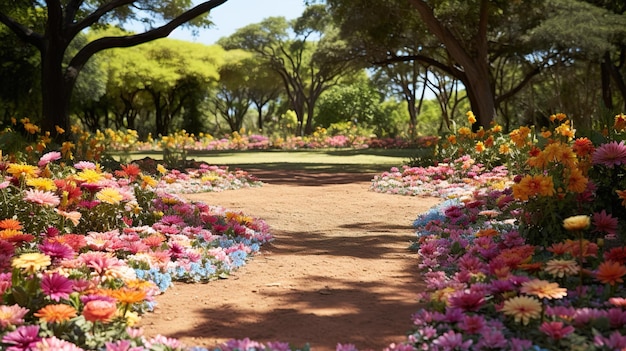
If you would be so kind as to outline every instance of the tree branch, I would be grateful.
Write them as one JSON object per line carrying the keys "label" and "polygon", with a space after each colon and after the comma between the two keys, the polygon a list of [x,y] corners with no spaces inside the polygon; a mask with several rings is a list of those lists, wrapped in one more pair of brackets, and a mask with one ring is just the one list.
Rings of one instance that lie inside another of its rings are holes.
{"label": "tree branch", "polygon": [[[134,46],[154,40],[166,37],[175,29],[185,23],[197,17],[226,2],[228,0],[211,0],[202,3],[178,16],[171,21],[164,25],[140,34],[116,37],[106,37],[98,39],[88,44],[79,51],[70,62],[70,67],[78,68],[82,68],[89,58],[98,52],[107,49],[118,47],[129,47]],[[131,0],[121,0],[117,2],[127,2]]]}
{"label": "tree branch", "polygon": [[4,24],[22,40],[34,46],[41,51],[43,48],[43,36],[39,33],[35,32],[31,29],[21,24],[14,19],[1,12],[0,13],[0,23]]}

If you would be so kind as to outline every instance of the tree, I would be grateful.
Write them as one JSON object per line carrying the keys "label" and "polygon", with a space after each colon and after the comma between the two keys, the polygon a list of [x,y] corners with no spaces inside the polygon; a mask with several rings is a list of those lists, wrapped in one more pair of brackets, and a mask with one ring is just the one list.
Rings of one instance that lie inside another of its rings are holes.
{"label": "tree", "polygon": [[[56,125],[69,131],[69,110],[70,100],[78,75],[91,57],[100,51],[116,47],[130,47],[168,36],[176,28],[185,24],[206,26],[211,23],[203,15],[228,0],[216,0],[204,1],[190,9],[191,0],[168,0],[162,1],[140,0],[112,0],[108,1],[86,0],[47,0],[32,2],[31,8],[15,7],[12,1],[0,5],[0,23],[4,24],[22,40],[36,47],[40,54],[41,62],[42,112],[43,116],[42,128],[56,135]],[[131,20],[137,20],[147,25],[148,29],[144,33],[99,38],[85,45],[67,62],[63,60],[71,42],[82,32],[90,28],[96,28],[113,21],[126,22]],[[19,20],[23,15],[23,11],[43,16],[43,28],[37,28]],[[154,27],[156,22],[165,24]]]}
{"label": "tree", "polygon": [[[495,78],[490,65],[498,57],[509,55],[522,57],[536,49],[528,40],[529,34],[541,18],[542,1],[503,1],[473,0],[433,1],[417,0],[402,1],[394,0],[377,1],[369,0],[328,0],[329,9],[340,24],[344,38],[357,48],[356,52],[366,57],[380,58],[376,62],[386,64],[391,62],[416,60],[422,64],[435,68],[461,81],[465,87],[472,107],[479,120],[479,124],[487,128],[495,116],[497,96],[494,85]],[[529,82],[529,78],[539,73],[549,60],[549,50],[544,60],[527,63],[525,77],[512,88],[513,93]],[[504,95],[509,92],[499,92]]]}
{"label": "tree", "polygon": [[[350,56],[346,54],[348,49],[344,42],[340,41],[330,25],[330,20],[321,4],[308,7],[300,18],[291,23],[280,17],[270,17],[257,24],[253,24],[240,29],[233,35],[220,41],[219,44],[228,49],[234,49],[238,48],[254,52],[269,63],[271,68],[281,77],[286,93],[298,120],[297,135],[312,134],[315,104],[322,93],[329,88],[337,83],[341,76],[350,72],[353,67]],[[290,37],[290,29],[295,34],[295,38]],[[319,37],[316,42],[311,39]]]}
{"label": "tree", "polygon": [[253,54],[240,50],[230,50],[226,53],[225,62],[219,69],[219,73],[220,77],[216,93],[212,99],[212,105],[214,106],[216,114],[222,117],[228,124],[231,132],[237,132],[241,130],[244,119],[250,107],[251,103],[247,82],[250,76],[246,66],[245,65],[246,61]]}

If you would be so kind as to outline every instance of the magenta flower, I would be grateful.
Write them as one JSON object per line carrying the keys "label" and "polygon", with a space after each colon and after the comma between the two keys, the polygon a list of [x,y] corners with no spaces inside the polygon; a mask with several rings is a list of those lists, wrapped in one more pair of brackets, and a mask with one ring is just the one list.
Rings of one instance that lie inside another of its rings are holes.
{"label": "magenta flower", "polygon": [[27,326],[20,326],[15,330],[11,332],[6,333],[2,338],[2,342],[9,345],[13,345],[6,348],[6,351],[22,351],[34,349],[36,344],[42,339],[38,336],[39,330],[39,325],[29,325]]}
{"label": "magenta flower", "polygon": [[453,294],[449,299],[450,307],[459,309],[465,311],[475,311],[485,304],[485,297],[484,293],[480,292],[468,291],[462,291]]}
{"label": "magenta flower", "polygon": [[344,344],[338,343],[336,347],[336,351],[358,351],[357,347],[353,344]]}
{"label": "magenta flower", "polygon": [[57,242],[53,242],[47,241],[40,245],[39,246],[39,250],[43,253],[49,256],[54,260],[61,260],[70,259],[74,257],[75,253],[73,249],[68,245],[61,243]]}
{"label": "magenta flower", "polygon": [[618,224],[618,219],[613,217],[611,214],[607,214],[605,210],[600,211],[602,212],[596,212],[593,214],[592,223],[594,227],[594,232],[606,233],[614,236],[617,232]]}
{"label": "magenta flower", "polygon": [[563,322],[553,321],[551,322],[545,322],[540,326],[539,330],[547,335],[553,339],[558,340],[563,338],[571,334],[575,330],[573,326],[564,326]]}
{"label": "magenta flower", "polygon": [[603,165],[609,168],[619,165],[626,164],[626,146],[623,141],[617,143],[616,141],[612,141],[612,142],[604,144],[597,148],[592,155],[592,161],[594,165]]}
{"label": "magenta flower", "polygon": [[62,299],[68,299],[70,294],[73,292],[73,282],[66,277],[55,272],[51,274],[46,274],[42,277],[41,284],[42,291],[47,294],[50,299],[55,301],[59,301]]}
{"label": "magenta flower", "polygon": [[54,151],[43,154],[39,161],[38,164],[39,167],[43,167],[53,161],[58,160],[61,158],[61,153],[57,151]]}
{"label": "magenta flower", "polygon": [[481,334],[486,326],[484,317],[480,315],[475,315],[471,316],[469,315],[465,315],[462,321],[459,325],[460,329],[467,333],[472,334]]}

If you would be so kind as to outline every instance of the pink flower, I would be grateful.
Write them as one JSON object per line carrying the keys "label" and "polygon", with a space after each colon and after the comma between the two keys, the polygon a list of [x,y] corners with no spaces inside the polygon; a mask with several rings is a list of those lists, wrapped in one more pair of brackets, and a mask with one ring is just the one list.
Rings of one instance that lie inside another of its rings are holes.
{"label": "pink flower", "polygon": [[617,232],[618,223],[618,219],[613,217],[611,214],[607,214],[605,210],[600,211],[602,212],[597,212],[593,214],[592,224],[593,224],[595,232],[603,232],[609,234],[615,235]]}
{"label": "pink flower", "polygon": [[459,325],[460,329],[467,333],[474,334],[478,334],[482,333],[482,332],[485,327],[485,320],[483,316],[479,315],[469,316],[471,315],[465,315],[462,321]]}
{"label": "pink flower", "polygon": [[459,333],[455,333],[454,331],[450,330],[439,337],[433,341],[433,344],[438,346],[444,350],[469,350],[469,348],[472,344],[474,342],[470,339],[464,342],[463,339],[463,334]]}
{"label": "pink flower", "polygon": [[485,301],[484,297],[485,295],[481,292],[466,291],[462,291],[453,294],[449,300],[451,307],[460,309],[466,311],[475,311],[484,305]]}
{"label": "pink flower", "polygon": [[117,310],[116,304],[117,303],[103,300],[93,300],[85,303],[82,313],[84,318],[88,321],[94,322],[96,321],[107,322],[111,320],[115,314]]}
{"label": "pink flower", "polygon": [[619,165],[626,164],[626,146],[623,141],[617,143],[616,141],[612,141],[612,142],[604,144],[597,148],[592,155],[592,161],[594,165],[600,164],[605,166],[609,168],[613,168],[614,166]]}
{"label": "pink flower", "polygon": [[38,164],[39,167],[43,167],[47,165],[49,163],[53,161],[58,160],[61,158],[61,153],[56,151],[52,151],[47,153],[43,155],[42,156],[39,161]]}
{"label": "pink flower", "polygon": [[564,326],[563,322],[551,321],[553,322],[545,322],[540,326],[539,330],[547,335],[553,339],[558,340],[563,338],[569,335],[575,330],[573,326]]}
{"label": "pink flower", "polygon": [[42,291],[47,294],[50,299],[56,301],[69,298],[69,294],[73,292],[73,282],[69,279],[64,276],[59,274],[55,272],[51,274],[46,274],[42,277],[41,284]]}
{"label": "pink flower", "polygon": [[70,259],[74,257],[75,253],[73,249],[69,245],[58,242],[47,241],[39,245],[39,250],[43,253],[49,256],[54,260],[59,260]]}
{"label": "pink flower", "polygon": [[39,325],[29,325],[27,326],[20,326],[15,330],[11,332],[6,333],[2,338],[2,342],[9,345],[14,345],[6,348],[6,351],[17,351],[32,350],[35,346],[41,339],[38,335],[39,331]]}
{"label": "pink flower", "polygon": [[25,191],[24,200],[30,202],[45,206],[55,207],[60,204],[60,200],[59,196],[51,192],[33,189],[29,189]]}
{"label": "pink flower", "polygon": [[95,170],[96,168],[96,167],[95,163],[86,161],[81,161],[73,165],[75,168],[81,170],[87,170],[85,169]]}
{"label": "pink flower", "polygon": [[28,309],[22,307],[16,304],[11,306],[5,305],[0,305],[0,327],[5,328],[9,326],[16,326],[20,325],[24,323],[23,317],[28,313]]}
{"label": "pink flower", "polygon": [[83,351],[83,349],[79,347],[74,344],[64,340],[59,339],[53,336],[53,337],[41,339],[35,346],[34,351]]}

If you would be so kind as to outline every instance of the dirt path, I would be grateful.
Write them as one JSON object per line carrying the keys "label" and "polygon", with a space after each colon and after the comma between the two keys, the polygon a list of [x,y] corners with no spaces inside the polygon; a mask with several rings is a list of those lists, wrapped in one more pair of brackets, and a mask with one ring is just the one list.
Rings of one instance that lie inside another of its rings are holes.
{"label": "dirt path", "polygon": [[267,184],[260,188],[188,195],[191,199],[242,211],[248,215],[264,219],[271,226],[275,241],[263,247],[261,252],[228,279],[204,284],[190,285],[179,283],[158,298],[158,308],[144,318],[142,324],[147,335],[162,334],[182,340],[185,344],[213,348],[227,340],[249,338],[260,342],[275,341],[289,342],[293,346],[302,346],[308,342],[313,351],[334,351],[337,343],[352,343],[361,350],[381,350],[391,343],[406,341],[405,333],[411,329],[410,316],[419,309],[416,300],[421,284],[417,274],[415,254],[406,249],[414,236],[411,224],[417,215],[438,203],[438,199],[387,195],[368,191],[372,174],[316,174],[293,171],[249,171]]}

